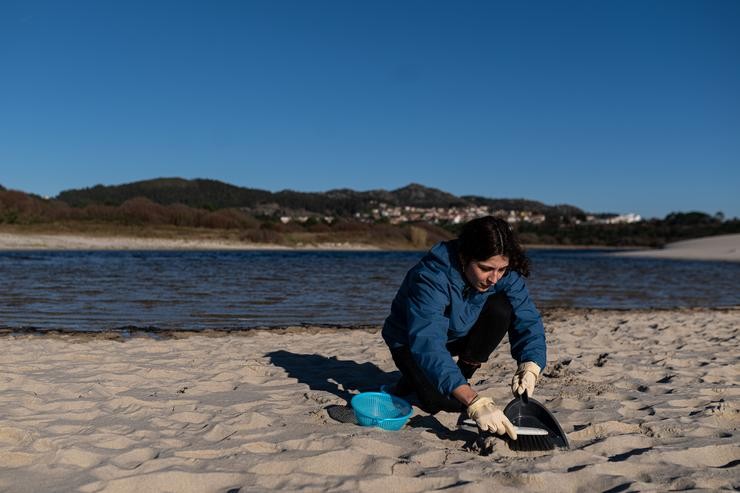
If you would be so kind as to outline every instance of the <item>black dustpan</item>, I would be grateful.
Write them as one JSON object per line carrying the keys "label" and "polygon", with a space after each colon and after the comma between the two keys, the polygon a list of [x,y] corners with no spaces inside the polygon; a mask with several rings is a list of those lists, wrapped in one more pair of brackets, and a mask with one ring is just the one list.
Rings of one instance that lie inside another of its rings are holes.
{"label": "black dustpan", "polygon": [[546,450],[556,447],[569,449],[567,437],[555,417],[549,412],[545,406],[534,399],[528,398],[525,392],[520,398],[516,398],[507,404],[504,410],[506,417],[517,427],[539,428],[548,431],[547,437],[521,437],[517,440],[509,440],[510,447],[514,450]]}

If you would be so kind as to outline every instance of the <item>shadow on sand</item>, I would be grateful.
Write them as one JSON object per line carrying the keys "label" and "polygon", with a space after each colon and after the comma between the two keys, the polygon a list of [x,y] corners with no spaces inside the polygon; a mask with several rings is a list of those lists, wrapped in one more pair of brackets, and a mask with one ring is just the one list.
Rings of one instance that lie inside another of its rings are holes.
{"label": "shadow on sand", "polygon": [[[400,372],[385,372],[372,363],[359,363],[349,360],[340,360],[335,357],[328,357],[317,354],[304,354],[278,350],[266,354],[271,363],[286,370],[289,376],[309,386],[311,390],[329,392],[346,401],[348,406],[353,395],[358,392],[378,391],[383,384],[395,383],[400,376]],[[425,429],[443,440],[464,441],[469,445],[479,438],[477,434],[462,430],[450,430],[431,415],[417,415],[408,422],[408,427]]]}
{"label": "shadow on sand", "polygon": [[335,357],[328,357],[317,354],[304,354],[278,350],[266,354],[272,364],[279,366],[286,370],[288,376],[308,385],[312,390],[330,392],[349,402],[355,392],[379,391],[381,385],[396,382],[401,374],[397,371],[389,373],[382,370],[372,363],[359,363],[349,360],[340,360]]}

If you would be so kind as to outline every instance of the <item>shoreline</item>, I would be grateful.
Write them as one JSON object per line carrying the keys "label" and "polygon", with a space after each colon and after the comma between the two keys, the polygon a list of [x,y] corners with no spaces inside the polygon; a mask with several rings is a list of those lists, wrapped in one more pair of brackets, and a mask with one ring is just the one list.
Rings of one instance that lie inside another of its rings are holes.
{"label": "shoreline", "polygon": [[[129,250],[150,251],[248,251],[265,250],[306,251],[426,251],[426,248],[419,249],[407,248],[386,248],[368,244],[345,242],[323,242],[291,246],[266,243],[250,243],[236,240],[199,238],[168,238],[59,233],[21,233],[0,231],[0,251],[125,251]],[[524,245],[527,250],[543,249],[550,250],[603,250],[609,255],[622,257],[740,262],[740,234],[735,234],[693,239],[672,243],[661,249],[647,249],[583,245],[546,245],[540,244]]]}
{"label": "shoreline", "polygon": [[219,250],[246,251],[263,250],[309,251],[320,250],[372,251],[381,249],[373,245],[357,244],[346,242],[329,242],[292,246],[264,243],[253,243],[224,239],[195,239],[119,236],[103,236],[79,234],[68,234],[8,233],[0,232],[0,251],[109,251],[146,250],[158,251]]}
{"label": "shoreline", "polygon": [[[225,239],[179,238],[142,237],[121,235],[101,235],[78,233],[21,233],[0,231],[0,251],[82,251],[171,250],[223,250],[244,251],[267,250],[306,251],[414,251],[425,252],[427,248],[416,249],[412,248],[387,248],[361,243],[339,242],[323,242],[292,246],[269,243],[254,243]],[[575,250],[625,250],[619,247],[580,245],[555,245],[533,244],[525,245],[526,249]]]}
{"label": "shoreline", "polygon": [[[138,490],[219,493],[226,491],[404,491],[414,493],[436,490],[558,493],[576,491],[660,491],[694,489],[712,491],[737,488],[740,383],[735,380],[739,360],[732,351],[717,351],[717,344],[737,344],[739,315],[737,310],[656,310],[632,311],[565,309],[544,313],[549,357],[534,397],[554,413],[570,441],[570,449],[541,452],[514,452],[499,438],[478,439],[477,434],[457,428],[458,412],[429,415],[414,405],[414,415],[403,429],[393,432],[332,421],[326,408],[346,405],[355,393],[375,390],[400,376],[377,330],[342,331],[308,327],[289,328],[282,333],[265,330],[243,334],[195,335],[155,340],[139,336],[124,341],[70,336],[11,335],[0,337],[4,355],[0,360],[0,490],[113,492]],[[503,406],[511,399],[509,382],[515,367],[507,340],[475,374],[475,388]]]}
{"label": "shoreline", "polygon": [[[343,334],[360,331],[377,334],[383,329],[381,324],[305,324],[301,325],[282,325],[235,328],[230,327],[201,329],[195,328],[180,328],[176,329],[139,326],[126,326],[97,330],[79,330],[61,327],[55,328],[21,327],[0,326],[0,342],[5,337],[36,336],[78,340],[83,341],[100,339],[126,341],[139,338],[159,340],[180,339],[191,337],[201,337],[221,338],[230,336],[241,337],[248,337],[264,332],[283,335],[288,334]],[[615,316],[622,314],[651,316],[657,314],[681,314],[688,315],[709,312],[737,315],[740,322],[740,305],[735,306],[702,307],[634,308],[580,308],[563,306],[555,307],[544,307],[539,310],[546,325],[551,321],[571,317],[594,317]]]}

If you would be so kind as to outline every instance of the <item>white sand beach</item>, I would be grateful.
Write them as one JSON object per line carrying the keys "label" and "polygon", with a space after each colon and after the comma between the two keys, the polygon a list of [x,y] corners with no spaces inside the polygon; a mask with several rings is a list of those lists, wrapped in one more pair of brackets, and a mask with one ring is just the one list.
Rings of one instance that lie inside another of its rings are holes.
{"label": "white sand beach", "polygon": [[640,250],[614,253],[615,255],[633,257],[661,258],[670,259],[703,260],[731,261],[736,262],[740,261],[740,233],[731,235],[721,235],[677,242],[666,245],[664,249]]}
{"label": "white sand beach", "polygon": [[[555,413],[571,441],[571,450],[515,453],[498,439],[489,455],[481,455],[471,432],[456,430],[457,415],[446,412],[431,416],[417,409],[408,425],[396,433],[330,420],[325,407],[345,403],[353,394],[396,380],[397,373],[377,330],[291,329],[227,334],[181,334],[157,340],[142,336],[122,341],[103,336],[67,335],[0,335],[0,491],[159,492],[313,491],[422,492],[441,489],[460,492],[738,490],[740,483],[738,332],[740,328],[740,310],[703,309],[658,311],[560,310],[544,313],[549,342],[549,364],[534,396]],[[503,405],[511,398],[508,384],[514,365],[505,346],[473,378],[474,385]]]}

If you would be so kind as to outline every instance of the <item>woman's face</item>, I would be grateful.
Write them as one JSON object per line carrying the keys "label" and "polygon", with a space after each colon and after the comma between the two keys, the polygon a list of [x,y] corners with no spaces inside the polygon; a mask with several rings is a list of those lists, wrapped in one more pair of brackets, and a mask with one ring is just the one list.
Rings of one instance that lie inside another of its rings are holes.
{"label": "woman's face", "polygon": [[465,267],[464,273],[467,280],[477,291],[484,292],[492,286],[505,275],[509,265],[509,259],[502,255],[497,255],[481,261],[469,261]]}

